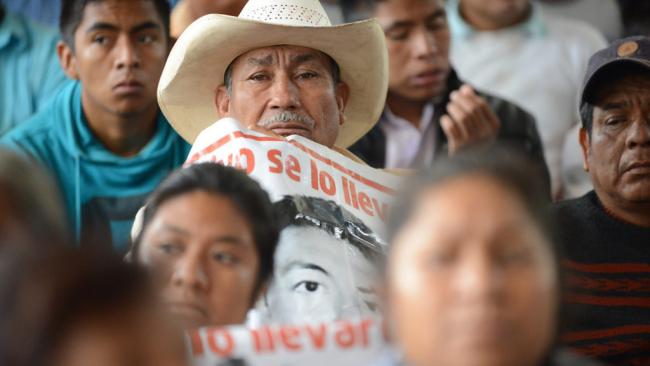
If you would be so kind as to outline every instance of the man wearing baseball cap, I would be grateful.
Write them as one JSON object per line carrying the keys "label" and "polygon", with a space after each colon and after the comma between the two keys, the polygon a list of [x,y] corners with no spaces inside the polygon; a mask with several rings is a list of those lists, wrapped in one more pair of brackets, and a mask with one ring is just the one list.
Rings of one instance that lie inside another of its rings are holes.
{"label": "man wearing baseball cap", "polygon": [[614,365],[650,365],[650,37],[632,37],[617,41],[592,56],[589,63],[581,97],[580,108],[582,123],[580,139],[584,157],[584,168],[590,174],[594,189],[581,198],[557,203],[553,209],[558,221],[559,238],[564,247],[569,289],[567,301],[574,309],[569,315],[570,325],[562,340],[579,352],[593,356]]}

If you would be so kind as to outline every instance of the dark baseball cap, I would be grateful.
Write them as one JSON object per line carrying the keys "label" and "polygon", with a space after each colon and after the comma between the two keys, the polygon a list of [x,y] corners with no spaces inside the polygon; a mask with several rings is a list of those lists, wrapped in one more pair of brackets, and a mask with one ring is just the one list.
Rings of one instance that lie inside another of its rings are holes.
{"label": "dark baseball cap", "polygon": [[650,70],[650,38],[645,36],[633,36],[614,41],[608,47],[597,52],[591,57],[589,61],[580,99],[580,105],[581,107],[594,91],[593,88],[596,79],[614,68],[624,67],[628,67],[632,65],[638,65]]}

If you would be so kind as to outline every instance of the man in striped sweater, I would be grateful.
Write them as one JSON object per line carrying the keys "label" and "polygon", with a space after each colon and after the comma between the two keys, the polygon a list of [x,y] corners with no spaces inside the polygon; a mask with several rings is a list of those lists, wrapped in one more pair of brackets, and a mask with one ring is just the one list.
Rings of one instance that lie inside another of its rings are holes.
{"label": "man in striped sweater", "polygon": [[581,198],[557,203],[554,208],[559,228],[559,239],[563,246],[569,291],[566,298],[570,309],[568,327],[561,339],[580,353],[598,358],[612,365],[650,365],[650,37],[632,37],[617,41],[605,49],[594,54],[590,60],[580,102],[582,125],[580,140],[584,155],[584,168],[590,173],[594,189]]}

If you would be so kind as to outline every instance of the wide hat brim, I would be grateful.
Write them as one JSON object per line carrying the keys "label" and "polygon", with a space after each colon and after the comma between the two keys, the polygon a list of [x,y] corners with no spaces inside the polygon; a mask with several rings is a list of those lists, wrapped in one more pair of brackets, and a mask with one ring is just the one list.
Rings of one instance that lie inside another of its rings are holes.
{"label": "wide hat brim", "polygon": [[202,17],[190,25],[182,34],[172,49],[162,74],[158,88],[158,101],[162,111],[172,126],[185,140],[192,143],[201,131],[222,117],[218,114],[214,101],[216,88],[222,84],[226,68],[240,55],[254,49],[277,45],[291,45],[312,48],[325,53],[336,61],[341,71],[341,80],[349,86],[350,93],[345,112],[345,122],[341,127],[335,145],[346,148],[353,144],[375,125],[383,110],[388,86],[388,58],[383,31],[375,19],[329,27],[303,27],[278,25],[223,15],[211,14]]}

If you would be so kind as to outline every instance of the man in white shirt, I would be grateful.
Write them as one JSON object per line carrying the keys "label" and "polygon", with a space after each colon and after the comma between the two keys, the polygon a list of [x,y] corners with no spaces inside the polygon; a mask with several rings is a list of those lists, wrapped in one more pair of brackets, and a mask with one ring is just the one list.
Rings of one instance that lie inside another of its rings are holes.
{"label": "man in white shirt", "polygon": [[[571,129],[578,124],[577,96],[588,59],[593,53],[607,45],[604,37],[589,25],[577,21],[546,15],[537,5],[528,0],[517,0],[506,2],[498,0],[449,0],[446,5],[452,38],[450,57],[460,75],[478,87],[501,97],[514,101],[535,116],[544,147],[546,161],[551,174],[554,197],[572,197],[583,193],[590,188],[584,185],[589,179],[582,171],[577,129]],[[563,176],[572,177],[571,184]]]}

